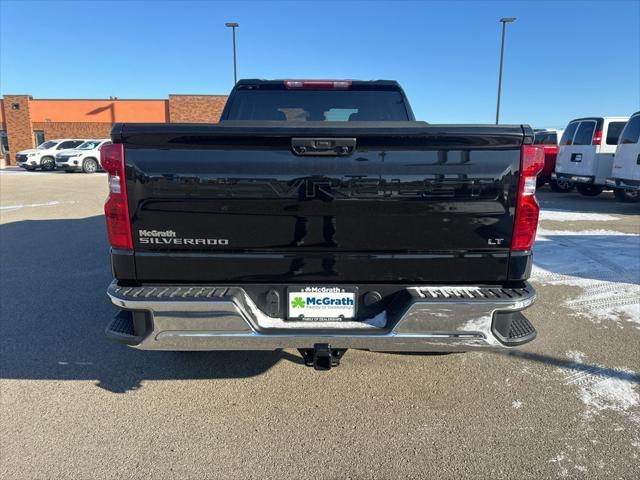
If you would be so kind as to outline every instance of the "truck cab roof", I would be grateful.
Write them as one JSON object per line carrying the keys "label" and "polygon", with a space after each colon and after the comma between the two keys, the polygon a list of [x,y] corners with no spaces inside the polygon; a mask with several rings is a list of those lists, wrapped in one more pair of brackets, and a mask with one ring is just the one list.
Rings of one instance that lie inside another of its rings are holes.
{"label": "truck cab roof", "polygon": [[416,121],[404,91],[398,83],[391,80],[364,81],[360,80],[304,79],[275,80],[253,79],[242,79],[235,85],[228,99],[221,116],[221,121],[322,121],[326,122],[341,121]]}
{"label": "truck cab roof", "polygon": [[343,79],[241,79],[236,84],[236,86],[250,85],[267,85],[284,86],[288,82],[313,82],[317,83],[340,82],[346,82],[354,86],[365,86],[369,85],[375,87],[395,87],[401,89],[400,84],[394,80],[365,80]]}

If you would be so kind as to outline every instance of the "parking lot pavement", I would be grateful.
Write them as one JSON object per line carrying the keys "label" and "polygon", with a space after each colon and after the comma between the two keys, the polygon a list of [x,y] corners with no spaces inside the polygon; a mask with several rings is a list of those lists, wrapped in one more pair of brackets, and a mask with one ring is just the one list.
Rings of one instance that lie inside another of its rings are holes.
{"label": "parking lot pavement", "polygon": [[640,204],[619,204],[608,193],[594,199],[544,190],[538,195],[544,209],[532,278],[540,297],[528,315],[540,333],[534,342],[509,354],[406,355],[348,351],[340,367],[324,373],[305,368],[295,352],[184,353],[136,351],[105,340],[103,330],[114,311],[104,292],[111,278],[101,209],[107,189],[104,176],[52,174],[7,174],[0,175],[1,344],[0,359],[0,477],[8,479],[61,478],[239,478],[243,477],[390,478],[638,478],[640,459]]}

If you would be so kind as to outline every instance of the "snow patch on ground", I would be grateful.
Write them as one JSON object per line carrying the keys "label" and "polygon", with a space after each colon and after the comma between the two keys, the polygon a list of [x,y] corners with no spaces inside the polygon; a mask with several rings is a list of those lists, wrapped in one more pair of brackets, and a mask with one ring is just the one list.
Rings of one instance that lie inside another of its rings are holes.
{"label": "snow patch on ground", "polygon": [[[602,420],[618,427],[613,431],[620,432],[624,430],[618,422],[625,426],[636,424],[640,425],[640,417],[637,412],[640,401],[638,375],[633,371],[623,368],[607,368],[601,365],[585,362],[585,354],[576,350],[566,352],[566,356],[571,362],[557,370],[564,383],[578,399],[585,410],[578,418],[580,423],[579,430],[583,432],[593,432],[599,430]],[[574,437],[568,437],[564,448],[547,462],[556,464],[558,471],[557,476],[568,477],[570,471],[584,473],[588,471],[586,464],[595,464],[600,470],[605,467],[604,458],[596,462],[592,453],[576,442]],[[597,417],[608,412],[606,418],[596,421]],[[595,445],[601,442],[595,438],[588,438]],[[637,435],[631,435],[630,442],[636,441]],[[613,415],[619,417],[618,421],[610,416]]]}
{"label": "snow patch on ground", "polygon": [[[636,373],[626,368],[610,368],[594,363],[589,362],[584,353],[575,349],[564,353],[569,362],[555,371],[564,385],[577,400],[583,411],[577,418],[579,423],[578,431],[583,433],[593,445],[602,444],[603,436],[591,436],[601,430],[603,423],[612,426],[607,431],[624,432],[615,435],[627,435],[627,431],[631,432],[630,444],[638,440],[637,434],[633,434],[633,427],[629,430],[628,425],[640,425],[640,393],[640,380]],[[603,450],[597,447],[593,450],[586,448],[583,443],[577,442],[575,436],[571,434],[565,438],[566,443],[562,449],[547,461],[556,465],[558,477],[584,478],[588,470],[587,465],[593,465],[599,469],[604,469],[607,463],[616,460],[606,457],[600,458]]]}
{"label": "snow patch on ground", "polygon": [[581,387],[581,392],[580,397],[584,404],[600,411],[604,410],[625,411],[639,404],[640,396],[635,390],[632,383],[632,379],[635,373],[631,371],[622,372],[626,378],[609,378],[586,382],[586,385]]}
{"label": "snow patch on ground", "polygon": [[557,235],[566,236],[609,236],[632,237],[636,237],[639,235],[632,233],[628,233],[605,229],[577,230],[559,230],[542,228],[538,228],[536,241],[543,241],[549,236],[559,236]]}
{"label": "snow patch on ground", "polygon": [[565,355],[574,362],[570,367],[571,373],[565,377],[564,385],[575,385],[579,387],[578,397],[587,407],[586,416],[606,410],[624,413],[629,411],[640,404],[640,395],[636,390],[638,382],[636,373],[630,370],[618,368],[612,370],[616,375],[611,375],[610,370],[596,364],[585,366],[583,360],[585,356],[582,352],[570,351]]}
{"label": "snow patch on ground", "polygon": [[513,402],[512,400],[512,408],[516,409],[520,409],[522,406],[522,402],[518,400],[514,400]]}
{"label": "snow patch on ground", "polygon": [[550,459],[548,463],[554,463],[558,464],[559,468],[559,473],[558,473],[560,477],[564,477],[568,476],[568,469],[562,466],[562,462],[566,460],[566,454],[563,452],[561,452],[551,459]]}
{"label": "snow patch on ground", "polygon": [[537,242],[534,248],[534,264],[531,278],[534,283],[550,285],[561,285],[581,287],[582,291],[579,295],[566,301],[565,305],[570,308],[577,314],[588,318],[595,323],[606,321],[614,322],[622,326],[624,322],[631,322],[635,328],[640,329],[640,253],[640,235],[630,234],[606,230],[570,231],[560,231],[539,229]]}
{"label": "snow patch on ground", "polygon": [[583,212],[579,212],[560,209],[546,208],[540,210],[540,220],[555,221],[615,221],[621,218],[606,214]]}
{"label": "snow patch on ground", "polygon": [[583,363],[583,358],[584,360],[585,355],[584,353],[577,351],[570,351],[566,353],[566,356],[576,363]]}

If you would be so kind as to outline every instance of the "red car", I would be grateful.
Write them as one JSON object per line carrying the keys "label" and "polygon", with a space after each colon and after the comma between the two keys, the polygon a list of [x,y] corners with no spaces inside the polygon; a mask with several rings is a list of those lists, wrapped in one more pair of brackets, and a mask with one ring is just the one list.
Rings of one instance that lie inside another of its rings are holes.
{"label": "red car", "polygon": [[539,188],[548,183],[553,191],[558,192],[568,192],[574,189],[574,184],[565,180],[557,180],[552,178],[552,174],[555,170],[556,159],[558,151],[558,144],[563,132],[562,130],[544,129],[539,130],[535,130],[534,143],[543,147],[545,154],[545,160],[544,167],[538,175],[537,186]]}

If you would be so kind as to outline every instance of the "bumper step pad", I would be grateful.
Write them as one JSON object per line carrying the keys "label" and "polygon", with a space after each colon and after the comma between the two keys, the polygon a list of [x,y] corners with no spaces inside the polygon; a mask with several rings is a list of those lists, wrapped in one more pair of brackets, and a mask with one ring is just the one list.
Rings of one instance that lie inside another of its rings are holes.
{"label": "bumper step pad", "polygon": [[135,334],[132,312],[121,310],[112,320],[105,329],[106,336],[112,340],[130,345],[137,345],[143,340],[143,336],[139,336]]}
{"label": "bumper step pad", "polygon": [[508,336],[509,340],[514,341],[524,338],[536,333],[535,329],[528,319],[522,315],[519,315],[512,321]]}
{"label": "bumper step pad", "polygon": [[507,346],[516,346],[524,344],[532,340],[537,336],[537,332],[535,328],[525,316],[520,312],[507,313],[497,314],[494,319],[493,326],[493,333],[501,342]]}

